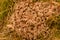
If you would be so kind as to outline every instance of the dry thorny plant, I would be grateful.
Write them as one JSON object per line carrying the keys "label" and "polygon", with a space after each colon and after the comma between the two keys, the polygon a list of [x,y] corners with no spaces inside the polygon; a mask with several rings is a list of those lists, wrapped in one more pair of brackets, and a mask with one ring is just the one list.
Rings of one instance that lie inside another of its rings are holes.
{"label": "dry thorny plant", "polygon": [[[21,1],[19,2],[15,5],[13,14],[12,15],[9,19],[10,23],[6,26],[10,28],[11,28],[16,31],[18,35],[22,37],[21,39],[24,40],[53,40],[54,38],[53,34],[54,35],[54,29],[52,29],[53,31],[51,31],[51,30],[45,23],[47,19],[55,14],[58,14],[60,9],[58,9],[59,5],[58,7],[59,4],[55,2],[47,3],[49,2],[37,2],[33,3],[25,1]],[[55,5],[55,3],[56,3],[56,4]],[[58,5],[57,6],[57,4],[58,4]]]}
{"label": "dry thorny plant", "polygon": [[[18,0],[15,4],[14,6],[14,10],[11,16],[8,18],[9,23],[6,25],[7,27],[5,28],[5,30],[2,31],[6,32],[7,35],[9,35],[7,36],[7,40],[54,40],[54,31],[56,30],[52,28],[51,30],[50,27],[48,25],[50,25],[50,24],[46,25],[46,20],[48,20],[49,18],[52,17],[53,15],[56,15],[60,13],[59,10],[60,10],[60,6],[59,6],[59,3],[53,1],[53,2],[42,2],[41,0],[40,2],[34,2],[33,4],[32,0],[25,0],[26,1]],[[9,36],[9,38],[8,37]],[[31,1],[31,2],[30,1]],[[48,22],[47,22],[48,23]],[[4,28],[3,28],[4,29]],[[7,32],[6,32],[7,31]],[[5,34],[5,33],[4,33]],[[6,35],[5,35],[6,36]]]}

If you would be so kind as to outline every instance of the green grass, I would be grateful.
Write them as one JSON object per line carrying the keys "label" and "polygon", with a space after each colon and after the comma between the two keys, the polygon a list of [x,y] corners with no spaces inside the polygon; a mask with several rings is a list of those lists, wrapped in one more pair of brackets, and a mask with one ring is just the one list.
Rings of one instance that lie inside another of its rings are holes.
{"label": "green grass", "polygon": [[54,1],[60,3],[60,0],[32,0],[32,2],[42,2],[40,1],[45,2]]}
{"label": "green grass", "polygon": [[[6,21],[6,17],[7,19],[8,14],[12,14],[13,10],[14,2],[13,0],[1,0],[0,3],[0,21],[1,23],[5,21]],[[4,24],[5,23],[3,23],[3,24]]]}
{"label": "green grass", "polygon": [[58,28],[56,29],[60,30],[60,15],[57,16],[55,15],[51,17],[47,20],[46,19],[46,24],[51,28]]}
{"label": "green grass", "polygon": [[60,0],[55,0],[55,1],[60,3]]}
{"label": "green grass", "polygon": [[50,17],[49,17],[47,21],[46,19],[46,23],[51,30],[52,32],[52,29],[56,28],[54,29],[56,29],[55,32],[55,37],[56,37],[60,38],[60,15],[54,15]]}
{"label": "green grass", "polygon": [[[6,27],[5,25],[8,22],[6,20],[8,16],[8,14],[12,14],[13,11],[14,1],[13,0],[0,0],[0,40],[2,40],[2,38],[5,38],[5,40],[18,40],[19,39],[19,36],[16,33],[15,31],[12,32],[9,28]],[[1,33],[3,33],[1,34]],[[15,36],[14,36],[15,35]],[[17,36],[17,37],[16,37]],[[18,38],[17,38],[18,37]],[[3,40],[4,40],[4,39]]]}
{"label": "green grass", "polygon": [[8,10],[9,12],[14,4],[12,0],[2,0],[4,1],[0,2],[0,14],[8,14]]}
{"label": "green grass", "polygon": [[[14,2],[17,0],[13,1],[14,0],[0,0],[0,40],[3,40],[1,39],[6,40],[22,40],[22,37],[21,39],[20,35],[17,34],[15,30],[10,29],[7,27],[6,26],[6,25],[8,21],[6,20],[7,18],[8,16],[9,18],[8,14],[10,14],[11,15],[13,11]],[[2,34],[1,35],[1,33],[2,33]]]}

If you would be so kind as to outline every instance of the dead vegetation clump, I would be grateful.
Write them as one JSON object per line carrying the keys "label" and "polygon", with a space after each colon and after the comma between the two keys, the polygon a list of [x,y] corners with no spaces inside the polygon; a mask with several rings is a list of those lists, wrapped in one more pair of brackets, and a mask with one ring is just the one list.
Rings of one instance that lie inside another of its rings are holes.
{"label": "dead vegetation clump", "polygon": [[[56,26],[57,28],[58,29],[60,28],[59,25],[60,27],[59,19],[60,21],[59,17],[60,19],[60,16],[56,17],[54,16],[58,14],[59,16],[60,12],[59,13],[60,8],[59,3],[58,3],[54,1],[50,1],[50,2],[47,0],[42,0],[44,1],[38,0],[39,1],[35,0],[16,0],[18,1],[14,0],[14,3],[13,0],[7,0],[9,1],[5,0],[5,2],[0,3],[0,10],[1,8],[0,13],[0,30],[1,28],[0,33],[0,40],[55,40],[54,35],[55,31],[56,32],[56,37],[58,33],[59,35],[59,31],[57,30],[57,33],[56,30]],[[12,9],[8,11],[7,10],[7,9]],[[11,7],[15,6],[14,7],[14,8]],[[56,24],[57,21],[57,26]],[[13,10],[13,14],[12,12]],[[13,5],[14,4],[16,5]]]}
{"label": "dead vegetation clump", "polygon": [[[37,2],[33,3],[29,2],[21,1],[17,3],[16,2],[14,9],[14,11],[9,20],[10,23],[6,26],[9,28],[11,28],[16,31],[18,35],[22,37],[21,39],[24,40],[53,40],[54,38],[53,37],[53,33],[54,35],[53,31],[51,31],[51,30],[45,23],[47,19],[55,14],[57,14],[58,10],[57,12],[58,9],[57,8],[58,4],[56,7],[56,4],[52,3],[53,4],[46,2]],[[55,29],[51,29],[53,30]],[[56,10],[55,11],[55,9],[56,9]]]}

